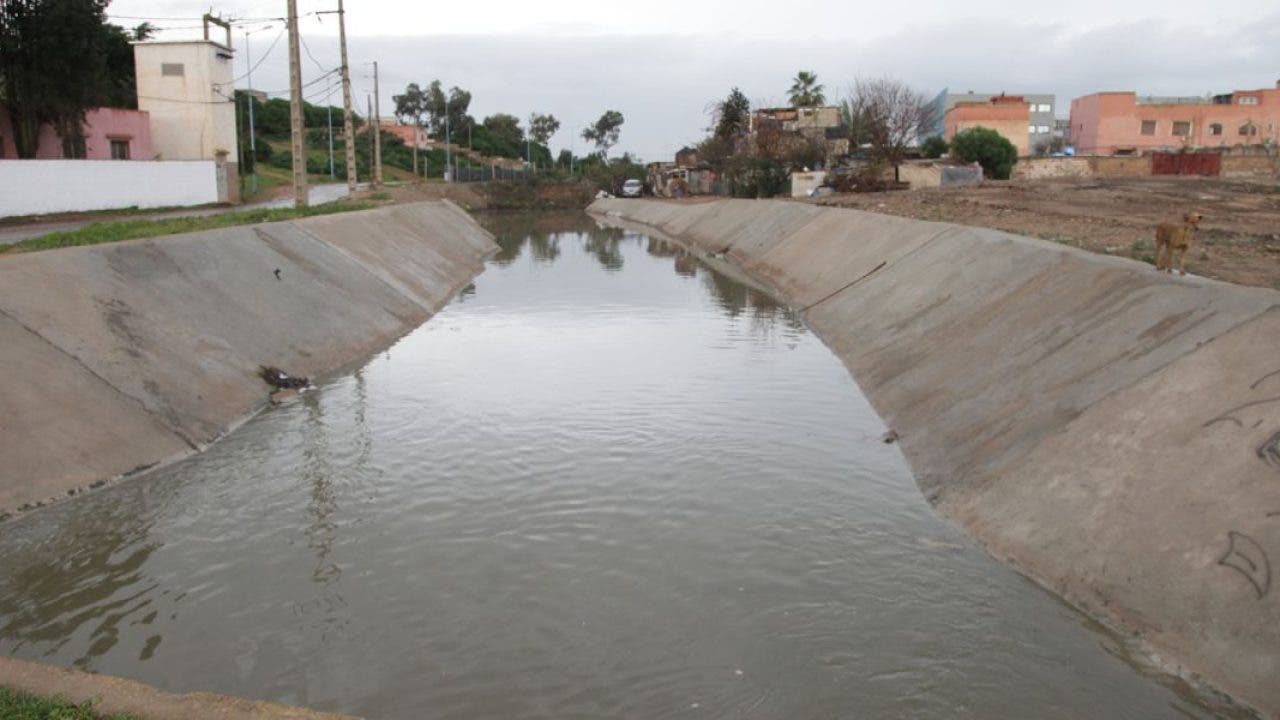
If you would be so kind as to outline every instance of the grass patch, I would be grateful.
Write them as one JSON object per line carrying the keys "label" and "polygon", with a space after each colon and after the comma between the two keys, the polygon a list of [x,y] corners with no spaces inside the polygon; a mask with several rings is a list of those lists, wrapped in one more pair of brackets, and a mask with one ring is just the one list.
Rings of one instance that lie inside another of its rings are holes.
{"label": "grass patch", "polygon": [[0,253],[45,250],[66,247],[98,244],[231,227],[249,224],[280,221],[375,208],[377,203],[356,201],[338,201],[300,209],[292,208],[260,209],[204,216],[191,216],[150,220],[142,219],[97,223],[70,231],[53,233],[27,239],[15,244],[0,248]]}
{"label": "grass patch", "polygon": [[72,703],[65,700],[39,697],[0,686],[0,718],[7,720],[142,720],[133,715],[99,715],[92,710],[92,702]]}

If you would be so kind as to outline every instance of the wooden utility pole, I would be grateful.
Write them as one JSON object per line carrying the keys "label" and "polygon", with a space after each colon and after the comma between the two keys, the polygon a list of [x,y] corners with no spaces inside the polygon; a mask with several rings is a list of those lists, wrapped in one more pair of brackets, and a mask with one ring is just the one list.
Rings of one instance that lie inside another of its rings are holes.
{"label": "wooden utility pole", "polygon": [[380,120],[378,62],[374,60],[373,64],[374,76],[374,93],[373,97],[374,107],[374,123],[376,142],[375,146],[373,184],[377,187],[381,187],[383,183],[382,152],[382,146],[380,128]]}
{"label": "wooden utility pole", "polygon": [[304,120],[298,26],[297,0],[287,0],[287,17],[289,42],[290,90],[291,141],[293,180],[295,207],[302,208],[308,206],[308,193],[306,173],[306,150],[303,130]]}
{"label": "wooden utility pole", "polygon": [[347,183],[349,192],[354,193],[358,181],[350,77],[347,46],[345,30],[345,13],[343,7],[343,0],[338,0],[338,16],[340,36],[341,62],[341,74],[343,90],[344,114],[344,129],[347,175]]}

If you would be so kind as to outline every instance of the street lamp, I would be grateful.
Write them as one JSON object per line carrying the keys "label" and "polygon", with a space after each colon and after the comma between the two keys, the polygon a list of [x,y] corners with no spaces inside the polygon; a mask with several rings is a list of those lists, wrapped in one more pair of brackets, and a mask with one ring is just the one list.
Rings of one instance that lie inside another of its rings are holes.
{"label": "street lamp", "polygon": [[256,193],[258,189],[258,177],[256,165],[257,161],[256,152],[256,139],[254,113],[254,100],[251,75],[253,67],[251,58],[249,38],[250,34],[273,28],[269,25],[253,30],[245,29],[245,50],[247,69],[247,89],[250,143],[250,149],[254,171],[251,178],[251,192]]}

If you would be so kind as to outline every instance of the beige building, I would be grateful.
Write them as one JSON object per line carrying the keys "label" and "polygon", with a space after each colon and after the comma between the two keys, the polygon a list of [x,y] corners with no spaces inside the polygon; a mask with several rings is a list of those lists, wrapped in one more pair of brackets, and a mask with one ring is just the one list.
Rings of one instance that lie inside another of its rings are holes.
{"label": "beige building", "polygon": [[785,138],[798,138],[822,144],[825,151],[825,161],[830,165],[839,157],[847,154],[850,149],[841,114],[841,108],[837,106],[822,106],[818,107],[792,107],[759,109],[753,112],[750,117],[748,137],[755,138],[775,128]]}
{"label": "beige building", "polygon": [[219,165],[219,194],[234,202],[238,187],[238,168],[236,115],[232,83],[234,78],[233,50],[225,45],[207,40],[151,41],[135,43],[134,48],[139,109],[150,113],[152,149],[158,158],[164,160],[214,160]]}

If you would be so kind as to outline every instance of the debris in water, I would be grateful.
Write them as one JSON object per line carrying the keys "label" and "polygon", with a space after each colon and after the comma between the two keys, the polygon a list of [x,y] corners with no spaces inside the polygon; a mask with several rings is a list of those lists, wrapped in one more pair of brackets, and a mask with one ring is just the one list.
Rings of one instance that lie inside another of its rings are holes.
{"label": "debris in water", "polygon": [[896,442],[899,438],[898,433],[894,430],[890,429],[882,438],[883,442],[886,444],[892,444]]}
{"label": "debris in water", "polygon": [[277,280],[281,280],[281,269],[279,268],[275,268],[274,271],[274,275]]}
{"label": "debris in water", "polygon": [[293,377],[278,368],[270,366],[260,366],[259,375],[266,383],[278,389],[300,389],[309,386],[309,380],[305,377]]}

